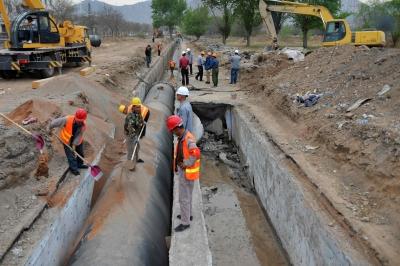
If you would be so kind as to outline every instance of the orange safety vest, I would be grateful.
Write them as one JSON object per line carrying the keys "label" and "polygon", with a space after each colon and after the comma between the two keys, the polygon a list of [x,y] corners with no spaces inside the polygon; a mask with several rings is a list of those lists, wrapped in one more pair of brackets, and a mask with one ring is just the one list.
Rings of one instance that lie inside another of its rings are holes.
{"label": "orange safety vest", "polygon": [[171,68],[175,68],[176,66],[176,65],[175,61],[171,60],[169,63],[169,67]]}
{"label": "orange safety vest", "polygon": [[[66,120],[67,120],[65,125],[60,132],[60,134],[59,135],[64,144],[69,145],[70,145],[70,141],[73,133],[73,124],[75,117],[72,115],[68,116],[67,116]],[[81,138],[78,145],[80,145],[83,141],[83,137],[81,137]],[[82,131],[84,131],[86,126],[85,127],[85,123],[82,128]]]}
{"label": "orange safety vest", "polygon": [[[141,115],[143,119],[143,121],[146,117],[149,111],[149,108],[145,107],[147,106],[141,105]],[[133,105],[131,105],[128,107],[127,114],[131,112],[132,112]]]}
{"label": "orange safety vest", "polygon": [[[183,150],[183,156],[184,160],[188,160],[190,156],[195,156],[197,159],[193,165],[185,169],[185,176],[187,180],[194,181],[200,178],[200,167],[201,163],[200,158],[200,152],[199,148],[191,149],[188,148],[188,141],[191,140],[196,143],[196,140],[194,136],[188,131],[187,131],[185,137],[182,142]],[[178,145],[176,145],[176,155],[178,152]],[[174,163],[174,168],[175,166],[175,161]]]}

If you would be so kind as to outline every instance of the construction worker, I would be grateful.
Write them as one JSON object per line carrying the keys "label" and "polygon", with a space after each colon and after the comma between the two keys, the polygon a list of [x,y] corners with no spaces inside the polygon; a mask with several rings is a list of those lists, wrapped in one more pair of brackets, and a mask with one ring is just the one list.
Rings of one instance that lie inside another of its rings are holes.
{"label": "construction worker", "polygon": [[150,67],[151,62],[152,50],[151,45],[148,45],[145,50],[146,64],[149,69]]}
{"label": "construction worker", "polygon": [[159,41],[159,43],[157,45],[158,56],[160,56],[161,55],[162,45]]}
{"label": "construction worker", "polygon": [[166,123],[168,130],[178,137],[178,141],[175,152],[174,169],[178,174],[179,178],[179,192],[180,214],[176,217],[182,221],[175,229],[175,232],[180,232],[190,228],[190,222],[193,218],[192,213],[192,194],[195,181],[199,179],[200,175],[200,150],[196,145],[196,141],[191,132],[184,128],[182,119],[178,115],[173,115],[168,117]]}
{"label": "construction worker", "polygon": [[207,55],[204,66],[204,68],[206,71],[206,84],[210,84],[210,73],[211,69],[212,53],[210,52],[208,52]]}
{"label": "construction worker", "polygon": [[237,50],[235,50],[235,52],[233,56],[232,55],[230,59],[231,67],[231,75],[230,84],[236,84],[237,82],[238,73],[239,73],[241,57],[239,55],[239,51]]}
{"label": "construction worker", "polygon": [[171,74],[171,80],[174,76],[174,71],[176,67],[176,63],[175,61],[171,59],[168,64],[169,66],[169,67]]}
{"label": "construction worker", "polygon": [[57,128],[61,128],[59,135],[60,140],[64,143],[64,150],[68,161],[69,167],[70,172],[75,175],[80,175],[79,169],[86,169],[88,168],[79,157],[76,156],[73,151],[84,157],[83,144],[83,135],[86,129],[86,124],[87,114],[86,110],[80,108],[76,111],[75,115],[71,115],[53,120],[50,124],[47,131],[51,134],[52,129]]}
{"label": "construction worker", "polygon": [[190,75],[193,75],[193,55],[190,48],[187,48],[187,57],[189,60],[189,65]]}
{"label": "construction worker", "polygon": [[[139,148],[140,150],[139,139],[144,132],[145,120],[146,117],[148,120],[149,113],[147,108],[142,108],[141,100],[138,98],[133,98],[131,107],[128,111],[128,113],[125,118],[124,131],[126,136],[127,150],[127,160],[131,160],[133,155],[133,160],[136,160],[138,162],[143,162],[143,160],[139,158]],[[136,144],[137,146],[134,156],[133,154],[134,148]]]}
{"label": "construction worker", "polygon": [[197,64],[198,68],[198,72],[195,78],[197,80],[203,81],[203,70],[204,65],[205,61],[204,63],[204,57],[205,53],[203,50],[200,55],[198,57]]}
{"label": "construction worker", "polygon": [[177,110],[177,114],[183,121],[183,127],[191,132],[193,132],[193,114],[192,107],[190,103],[187,99],[189,96],[189,91],[187,87],[179,87],[176,93],[177,97],[177,99],[180,104],[179,108]]}
{"label": "construction worker", "polygon": [[186,52],[184,51],[182,51],[182,55],[179,61],[179,67],[181,71],[182,79],[182,85],[184,86],[189,84],[189,69],[188,71],[189,65],[189,61],[187,57],[186,56]]}
{"label": "construction worker", "polygon": [[217,58],[217,54],[215,53],[213,53],[212,56],[212,58],[210,66],[212,73],[212,79],[214,87],[217,87],[218,85],[219,66],[219,62]]}

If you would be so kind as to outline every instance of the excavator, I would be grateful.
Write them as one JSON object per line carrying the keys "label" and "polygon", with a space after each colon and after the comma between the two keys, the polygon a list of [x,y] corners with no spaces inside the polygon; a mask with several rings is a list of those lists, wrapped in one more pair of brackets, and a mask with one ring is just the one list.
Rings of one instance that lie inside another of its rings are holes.
{"label": "excavator", "polygon": [[322,45],[326,47],[345,45],[350,44],[358,46],[365,45],[371,47],[375,46],[380,47],[385,46],[386,42],[384,31],[362,31],[352,32],[349,23],[343,19],[334,19],[330,11],[326,7],[318,5],[312,5],[303,3],[287,1],[269,0],[259,0],[259,8],[262,19],[273,39],[273,46],[277,46],[277,35],[271,12],[276,12],[296,14],[319,17],[322,21],[325,29]]}
{"label": "excavator", "polygon": [[46,9],[44,4],[39,0],[23,0],[22,5],[25,10],[16,15],[11,22],[4,0],[0,0],[0,10],[8,37],[4,44],[4,49],[0,49],[0,76],[6,79],[14,78],[21,72],[33,72],[38,73],[44,78],[50,77],[54,75],[56,69],[60,71],[65,63],[72,63],[78,66],[86,62],[91,63],[91,46],[87,28],[83,26],[74,25],[71,21],[67,21],[57,24],[56,20],[52,17]]}

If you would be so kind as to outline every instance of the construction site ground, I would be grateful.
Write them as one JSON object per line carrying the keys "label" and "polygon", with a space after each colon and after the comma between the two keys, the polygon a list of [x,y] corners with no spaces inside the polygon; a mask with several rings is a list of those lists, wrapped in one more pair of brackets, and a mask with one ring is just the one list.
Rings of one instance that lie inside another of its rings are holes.
{"label": "construction site ground", "polygon": [[[147,43],[145,39],[108,40],[99,48],[93,50],[93,64],[96,68],[96,72],[88,77],[81,77],[78,71],[87,65],[77,68],[63,68],[63,74],[36,90],[32,89],[31,83],[38,78],[34,75],[26,75],[17,79],[0,81],[0,111],[19,123],[30,117],[38,121],[26,126],[28,130],[42,134],[47,142],[45,152],[48,156],[49,176],[35,176],[38,166],[39,153],[36,149],[34,139],[3,119],[0,124],[0,159],[0,218],[2,222],[0,226],[0,260],[5,265],[22,265],[34,243],[42,237],[48,223],[52,223],[53,210],[64,205],[79,183],[79,179],[67,173],[68,168],[62,145],[54,135],[50,136],[46,130],[49,122],[53,119],[64,115],[73,114],[77,107],[83,107],[89,111],[89,121],[85,144],[85,156],[90,162],[103,147],[106,149],[102,160],[103,169],[116,164],[111,153],[121,151],[122,145],[118,146],[119,142],[112,143],[110,137],[115,133],[116,140],[121,138],[123,117],[118,113],[118,104],[129,102],[129,97],[138,80],[136,75],[142,75],[144,67],[144,50]],[[32,226],[35,220],[41,213],[41,221]],[[106,175],[108,169],[103,170]]]}
{"label": "construction site ground", "polygon": [[[397,265],[400,254],[400,191],[399,168],[400,122],[398,117],[399,107],[400,72],[398,66],[400,50],[349,46],[316,49],[306,56],[303,62],[294,62],[278,52],[263,52],[262,48],[240,49],[244,57],[237,86],[229,84],[229,56],[237,47],[218,44],[215,38],[194,43],[186,42],[183,47],[191,47],[197,56],[200,51],[211,48],[217,51],[221,64],[218,87],[214,88],[191,77],[191,101],[229,104],[246,112],[253,126],[261,131],[294,161],[301,171],[301,181],[313,190],[332,219],[329,226],[347,233],[366,254],[384,265]],[[31,82],[36,78],[27,76],[14,80],[0,80],[0,112],[7,114],[20,123],[31,115],[39,121],[26,127],[43,134],[48,144],[46,151],[49,156],[49,177],[35,177],[39,154],[32,139],[2,119],[0,125],[0,221],[0,260],[5,265],[20,265],[29,253],[29,247],[40,238],[45,227],[38,223],[32,231],[31,225],[40,212],[44,221],[51,221],[52,210],[63,206],[74,189],[77,180],[65,172],[67,166],[62,146],[54,136],[48,135],[45,129],[50,119],[72,113],[78,106],[89,109],[89,123],[85,146],[89,161],[105,146],[105,151],[100,163],[107,176],[118,162],[112,159],[123,153],[122,116],[117,109],[119,103],[128,103],[131,92],[144,71],[144,49],[150,40],[131,39],[114,41],[108,39],[93,55],[96,73],[84,78],[79,76],[79,68],[68,68],[63,71],[63,76],[37,90],[31,90]],[[261,265],[286,265],[288,261],[275,244],[268,247],[265,242],[277,238],[273,234],[268,237],[269,224],[259,216],[261,209],[253,192],[246,189],[246,181],[236,180],[232,183],[229,176],[218,173],[213,162],[207,159],[205,168],[218,174],[204,179],[203,193],[216,186],[220,192],[229,193],[229,198],[240,203],[247,228],[247,235],[255,248],[249,254],[256,254]],[[315,93],[321,97],[315,105],[307,107],[296,101],[297,96],[303,96],[308,93]],[[208,223],[217,232],[226,225],[207,216]],[[217,248],[216,258],[222,262],[230,260]],[[277,257],[264,256],[265,249]],[[109,139],[115,130],[115,142]],[[21,238],[21,231],[29,232]],[[174,81],[180,83],[179,74]],[[259,212],[250,213],[259,207]],[[51,207],[44,212],[45,205]]]}
{"label": "construction site ground", "polygon": [[[311,185],[332,217],[331,227],[346,231],[365,252],[383,264],[396,265],[399,256],[400,236],[399,224],[400,181],[398,173],[399,167],[399,130],[398,109],[400,81],[400,73],[397,67],[400,57],[400,49],[358,47],[348,46],[316,49],[306,56],[303,62],[294,62],[278,52],[264,52],[260,49],[241,49],[243,58],[238,85],[229,85],[229,56],[237,47],[213,43],[208,40],[185,44],[197,48],[197,51],[212,49],[217,50],[220,61],[219,85],[216,89],[191,77],[190,83],[193,87],[192,101],[230,104],[247,112],[253,124],[284,151],[289,158],[293,159],[305,175],[303,183]],[[310,93],[318,94],[321,98],[314,106],[308,107],[296,101],[297,96],[303,96]]]}

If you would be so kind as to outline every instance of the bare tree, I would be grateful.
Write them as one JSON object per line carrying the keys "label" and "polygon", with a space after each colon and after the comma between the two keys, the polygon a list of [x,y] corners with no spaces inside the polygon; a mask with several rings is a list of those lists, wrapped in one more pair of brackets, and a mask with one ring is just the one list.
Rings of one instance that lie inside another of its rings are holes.
{"label": "bare tree", "polygon": [[56,19],[59,23],[66,20],[70,20],[74,17],[73,16],[75,10],[74,5],[72,0],[49,0],[47,1],[48,5],[47,6],[51,13]]}

